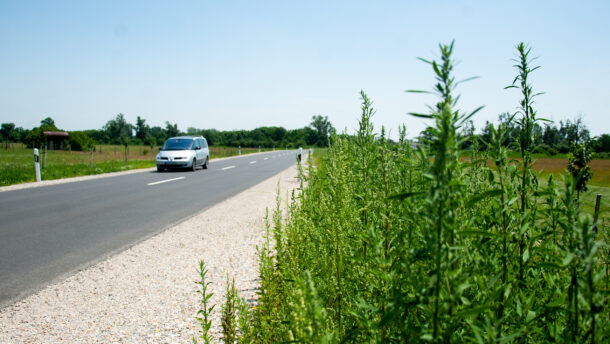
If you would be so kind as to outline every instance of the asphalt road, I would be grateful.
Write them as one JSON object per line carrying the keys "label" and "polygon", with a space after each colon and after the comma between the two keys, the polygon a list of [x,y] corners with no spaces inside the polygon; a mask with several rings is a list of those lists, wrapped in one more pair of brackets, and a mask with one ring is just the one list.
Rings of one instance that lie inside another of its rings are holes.
{"label": "asphalt road", "polygon": [[28,189],[0,192],[0,308],[29,295],[49,284],[103,259],[194,215],[280,172],[295,163],[296,151],[278,151],[217,161],[212,160],[208,170],[165,172],[145,172]]}

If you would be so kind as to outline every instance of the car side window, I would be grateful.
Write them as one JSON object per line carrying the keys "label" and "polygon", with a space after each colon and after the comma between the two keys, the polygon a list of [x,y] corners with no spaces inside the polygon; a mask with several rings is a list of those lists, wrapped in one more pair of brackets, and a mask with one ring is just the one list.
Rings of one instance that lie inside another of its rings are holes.
{"label": "car side window", "polygon": [[202,140],[201,138],[202,144],[202,148],[208,148],[207,140],[204,138]]}
{"label": "car side window", "polygon": [[201,147],[199,143],[199,140],[195,140],[193,144],[193,149],[200,149]]}

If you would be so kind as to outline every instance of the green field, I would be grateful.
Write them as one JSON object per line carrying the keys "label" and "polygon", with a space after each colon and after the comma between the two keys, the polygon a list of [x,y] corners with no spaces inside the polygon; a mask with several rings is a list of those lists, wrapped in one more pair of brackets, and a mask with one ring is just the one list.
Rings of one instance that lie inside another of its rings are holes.
{"label": "green field", "polygon": [[[49,180],[137,169],[155,167],[154,157],[158,151],[147,146],[129,146],[126,153],[124,146],[114,145],[96,145],[93,152],[86,152],[59,150],[47,151],[45,156],[44,152],[40,152],[41,174],[42,180]],[[35,175],[33,149],[26,148],[23,144],[14,143],[8,144],[3,143],[0,147],[0,186],[4,186],[35,181]],[[228,147],[210,147],[210,153],[211,159],[238,155],[238,148]],[[259,148],[241,148],[242,155],[257,152]]]}
{"label": "green field", "polygon": [[[595,207],[596,197],[597,193],[601,195],[601,214],[600,219],[607,223],[610,219],[608,212],[610,201],[610,160],[606,159],[600,159],[596,160],[592,160],[590,164],[593,174],[592,178],[588,186],[588,190],[581,195],[580,202],[581,211],[586,214],[593,215]],[[543,180],[540,182],[546,185],[544,180],[551,174],[560,186],[563,186],[562,178],[566,173],[567,163],[567,159],[563,158],[543,158],[534,159],[534,164],[533,169],[539,172]]]}

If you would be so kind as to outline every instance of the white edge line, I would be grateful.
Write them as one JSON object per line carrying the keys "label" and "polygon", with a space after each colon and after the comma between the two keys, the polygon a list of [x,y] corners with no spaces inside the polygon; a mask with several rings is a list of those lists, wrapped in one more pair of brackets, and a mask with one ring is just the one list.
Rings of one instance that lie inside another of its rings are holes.
{"label": "white edge line", "polygon": [[186,177],[179,177],[177,178],[169,179],[156,182],[149,183],[146,185],[150,186],[159,184],[174,181],[183,179]]}
{"label": "white edge line", "polygon": [[228,167],[221,168],[221,170],[226,170],[231,169],[236,167],[233,165],[232,166],[228,166]]}

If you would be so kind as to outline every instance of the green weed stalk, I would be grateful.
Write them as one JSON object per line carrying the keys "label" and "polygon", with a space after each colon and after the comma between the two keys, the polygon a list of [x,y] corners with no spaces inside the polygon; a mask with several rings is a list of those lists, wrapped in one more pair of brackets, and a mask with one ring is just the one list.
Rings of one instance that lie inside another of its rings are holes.
{"label": "green weed stalk", "polygon": [[[210,304],[210,300],[214,294],[209,292],[208,291],[208,286],[212,283],[206,280],[208,271],[206,265],[202,259],[199,263],[198,272],[200,280],[196,282],[194,282],[200,286],[200,290],[196,291],[201,295],[200,307],[196,319],[200,325],[200,334],[199,338],[206,344],[211,343],[211,337],[209,333],[212,323],[210,317],[215,305]],[[193,338],[193,343],[197,342],[195,338]]]}

